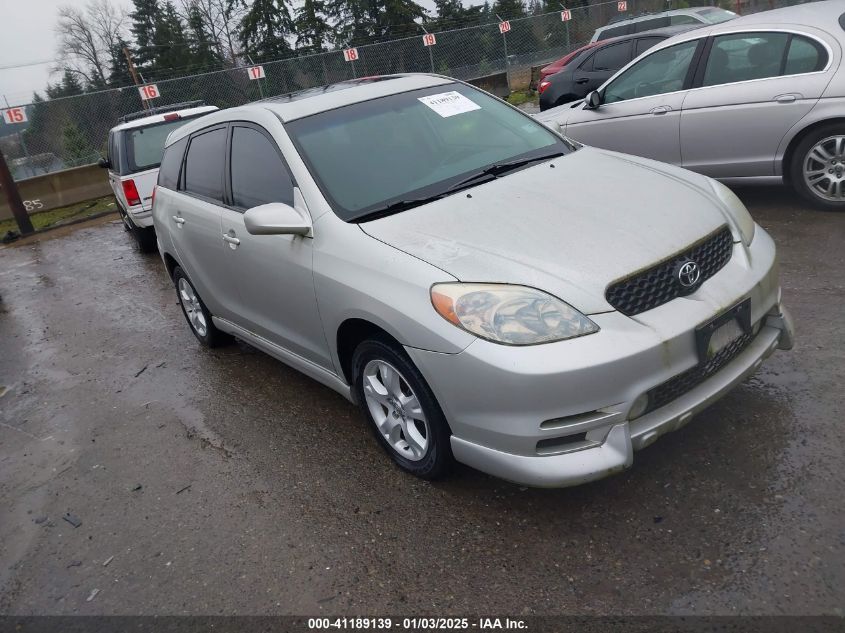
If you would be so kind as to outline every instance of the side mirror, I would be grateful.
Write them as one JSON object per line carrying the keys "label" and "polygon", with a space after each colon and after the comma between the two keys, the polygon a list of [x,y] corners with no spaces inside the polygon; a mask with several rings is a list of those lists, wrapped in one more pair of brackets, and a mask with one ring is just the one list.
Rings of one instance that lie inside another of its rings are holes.
{"label": "side mirror", "polygon": [[247,231],[253,235],[280,235],[289,234],[306,236],[311,233],[311,221],[292,206],[282,203],[269,203],[248,209],[244,215],[244,224]]}
{"label": "side mirror", "polygon": [[584,102],[587,109],[596,109],[602,104],[602,100],[601,95],[598,91],[594,90],[586,95]]}
{"label": "side mirror", "polygon": [[108,169],[111,165],[109,160],[103,157],[101,157],[97,163],[99,167]]}

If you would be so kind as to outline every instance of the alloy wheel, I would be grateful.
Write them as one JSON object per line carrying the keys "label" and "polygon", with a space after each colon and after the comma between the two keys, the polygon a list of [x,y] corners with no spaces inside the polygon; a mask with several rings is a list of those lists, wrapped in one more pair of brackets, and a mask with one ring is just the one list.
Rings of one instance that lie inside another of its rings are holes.
{"label": "alloy wheel", "polygon": [[382,360],[371,360],[365,365],[363,373],[363,390],[367,406],[379,432],[397,453],[410,461],[420,461],[426,454],[431,436],[428,423],[419,400],[406,380],[396,368]]}
{"label": "alloy wheel", "polygon": [[803,175],[805,183],[813,194],[825,200],[837,202],[845,201],[845,135],[835,135],[820,140],[810,149],[805,158],[803,168]]}
{"label": "alloy wheel", "polygon": [[208,329],[205,315],[202,309],[200,301],[190,283],[182,276],[178,281],[178,295],[189,321],[191,326],[200,337],[205,337],[208,331]]}

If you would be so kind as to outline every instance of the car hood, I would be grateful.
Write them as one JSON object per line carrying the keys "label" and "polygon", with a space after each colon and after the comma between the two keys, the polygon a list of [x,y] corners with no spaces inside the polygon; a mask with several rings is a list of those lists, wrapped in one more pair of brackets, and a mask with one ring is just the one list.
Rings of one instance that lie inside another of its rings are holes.
{"label": "car hood", "polygon": [[513,283],[536,287],[560,298],[587,314],[613,310],[603,296],[609,283],[664,260],[731,221],[702,177],[668,165],[587,147],[567,155],[514,173],[426,205],[359,225],[365,233],[447,272],[461,281]]}

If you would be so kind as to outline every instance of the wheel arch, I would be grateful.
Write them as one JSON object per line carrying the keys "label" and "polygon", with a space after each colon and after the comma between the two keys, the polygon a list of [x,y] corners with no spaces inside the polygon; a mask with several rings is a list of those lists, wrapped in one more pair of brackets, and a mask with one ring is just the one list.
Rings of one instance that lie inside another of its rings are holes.
{"label": "wheel arch", "polygon": [[173,275],[175,268],[180,265],[177,260],[168,252],[163,252],[162,256],[168,275],[171,280],[173,279]]}
{"label": "wheel arch", "polygon": [[796,148],[806,136],[823,127],[833,124],[840,124],[845,126],[845,117],[833,117],[815,121],[807,125],[794,134],[788,143],[783,155],[781,162],[781,170],[783,179],[786,184],[791,184],[791,163],[793,159]]}
{"label": "wheel arch", "polygon": [[336,348],[342,376],[350,386],[353,382],[352,369],[352,360],[355,350],[361,342],[373,338],[387,341],[401,349],[402,345],[396,337],[392,335],[386,330],[372,321],[359,317],[352,317],[344,320],[338,327],[336,337]]}

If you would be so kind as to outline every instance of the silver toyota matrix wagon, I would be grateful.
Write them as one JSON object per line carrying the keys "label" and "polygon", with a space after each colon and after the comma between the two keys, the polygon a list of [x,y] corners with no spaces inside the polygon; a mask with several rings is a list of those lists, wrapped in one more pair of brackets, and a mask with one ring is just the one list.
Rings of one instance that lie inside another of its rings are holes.
{"label": "silver toyota matrix wagon", "polygon": [[421,478],[439,477],[456,460],[493,475],[531,486],[567,486],[601,478],[631,466],[634,452],[680,426],[756,370],[773,350],[792,348],[792,323],[781,301],[775,245],[731,191],[712,179],[658,162],[578,145],[487,93],[451,79],[430,75],[403,75],[356,80],[209,114],[169,134],[152,209],[160,250],[193,334],[210,347],[235,335],[360,404],[379,441],[398,465]]}

